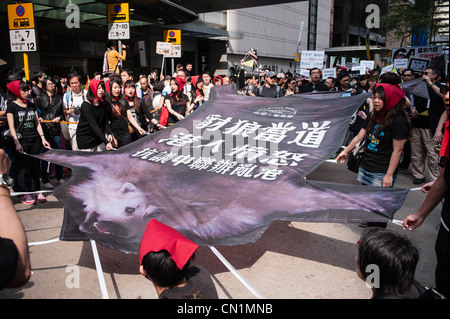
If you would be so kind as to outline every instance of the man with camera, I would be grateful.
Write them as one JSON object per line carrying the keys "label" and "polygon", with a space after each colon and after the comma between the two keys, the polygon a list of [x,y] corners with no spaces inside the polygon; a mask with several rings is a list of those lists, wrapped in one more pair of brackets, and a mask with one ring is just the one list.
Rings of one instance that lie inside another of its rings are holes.
{"label": "man with camera", "polygon": [[70,140],[72,150],[78,150],[77,142],[76,137],[76,132],[80,114],[81,105],[85,99],[87,91],[83,90],[81,84],[81,76],[76,73],[71,73],[73,74],[69,74],[68,79],[70,90],[64,94],[63,100],[64,112],[67,121],[69,122],[68,127],[68,135],[65,131],[62,123],[61,128],[63,130],[64,136],[66,139]]}
{"label": "man with camera", "polygon": [[121,45],[123,54],[121,54],[117,51],[117,47],[118,45],[117,41],[111,40],[109,40],[107,44],[108,47],[106,53],[105,51],[104,61],[103,72],[106,73],[112,74],[113,73],[120,74],[121,70],[121,68],[119,64],[120,61],[125,61],[126,59],[126,50],[127,46],[123,44]]}

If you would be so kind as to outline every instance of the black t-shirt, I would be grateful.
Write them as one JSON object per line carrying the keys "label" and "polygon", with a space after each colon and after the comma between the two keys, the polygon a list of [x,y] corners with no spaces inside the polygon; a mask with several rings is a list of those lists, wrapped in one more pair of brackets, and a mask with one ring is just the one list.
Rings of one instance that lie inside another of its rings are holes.
{"label": "black t-shirt", "polygon": [[93,148],[103,143],[106,145],[109,143],[105,136],[105,132],[110,133],[110,128],[109,124],[112,112],[110,104],[104,100],[99,106],[95,106],[86,101],[84,101],[81,106],[80,119],[77,128],[76,135],[78,147],[80,149],[86,149]]}
{"label": "black t-shirt", "polygon": [[[36,127],[36,107],[32,102],[27,102],[27,107],[22,107],[15,103],[16,102],[12,102],[8,104],[6,113],[12,113],[14,116],[14,121],[16,132],[20,132],[24,139],[34,139],[39,138],[39,134]],[[23,125],[21,129],[21,124]]]}
{"label": "black t-shirt", "polygon": [[186,275],[187,281],[186,285],[182,287],[177,287],[165,290],[160,294],[159,299],[218,299],[217,291],[211,278],[207,270],[202,267],[198,266],[193,266],[188,269],[188,271]]}
{"label": "black t-shirt", "polygon": [[[187,95],[183,94],[183,99],[179,101],[176,101],[176,99],[173,99],[175,102],[171,104],[171,108],[176,112],[184,116],[186,116],[186,104],[189,100],[189,98]],[[179,121],[177,117],[173,114],[169,114],[168,122],[166,123],[175,123]],[[163,97],[166,100],[170,100],[171,96],[167,95]]]}
{"label": "black t-shirt", "polygon": [[16,246],[12,240],[7,238],[0,238],[0,290],[6,287],[11,283],[14,278],[16,274],[17,267],[18,261],[18,251]]}
{"label": "black t-shirt", "polygon": [[[368,137],[366,137],[366,149],[362,158],[361,165],[366,171],[377,173],[386,173],[388,169],[390,160],[393,150],[393,139],[402,140],[409,138],[410,127],[407,119],[402,114],[398,114],[391,125],[385,128],[382,132],[377,132],[380,124],[376,124],[372,132],[368,132]],[[363,128],[367,129],[370,117],[368,117],[363,125]]]}
{"label": "black t-shirt", "polygon": [[[123,134],[129,134],[128,123],[126,114],[124,117],[120,112],[120,107],[119,103],[116,99],[115,101],[112,101],[112,111],[111,118],[110,122],[111,130],[114,134],[122,135]],[[126,102],[126,110],[131,109],[130,105]]]}
{"label": "black t-shirt", "polygon": [[319,83],[315,85],[311,82],[306,82],[308,83],[303,84],[300,89],[300,93],[314,92],[323,91],[328,91],[330,90],[329,87],[322,82],[319,82]]}

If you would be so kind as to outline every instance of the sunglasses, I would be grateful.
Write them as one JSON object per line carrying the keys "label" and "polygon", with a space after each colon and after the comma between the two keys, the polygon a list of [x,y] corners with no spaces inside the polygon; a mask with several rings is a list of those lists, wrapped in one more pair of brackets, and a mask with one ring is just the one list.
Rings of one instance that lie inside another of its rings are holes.
{"label": "sunglasses", "polygon": [[422,74],[426,75],[430,74],[430,75],[435,73],[431,72],[425,72]]}

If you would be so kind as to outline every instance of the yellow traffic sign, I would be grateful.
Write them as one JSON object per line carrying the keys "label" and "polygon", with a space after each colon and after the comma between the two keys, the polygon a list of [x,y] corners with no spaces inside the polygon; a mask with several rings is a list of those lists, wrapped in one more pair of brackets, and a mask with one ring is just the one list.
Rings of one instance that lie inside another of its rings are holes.
{"label": "yellow traffic sign", "polygon": [[300,62],[301,59],[300,58],[301,56],[299,55],[301,54],[297,52],[297,53],[294,54],[294,61],[296,62]]}
{"label": "yellow traffic sign", "polygon": [[9,30],[24,29],[33,29],[35,26],[34,18],[33,3],[22,3],[18,4],[9,4],[7,7],[9,26]]}
{"label": "yellow traffic sign", "polygon": [[181,43],[181,30],[163,30],[163,42],[169,42],[175,45],[180,45]]}
{"label": "yellow traffic sign", "polygon": [[107,17],[108,23],[123,22],[128,22],[130,21],[129,16],[129,4],[127,3],[115,3],[111,4],[107,4]]}

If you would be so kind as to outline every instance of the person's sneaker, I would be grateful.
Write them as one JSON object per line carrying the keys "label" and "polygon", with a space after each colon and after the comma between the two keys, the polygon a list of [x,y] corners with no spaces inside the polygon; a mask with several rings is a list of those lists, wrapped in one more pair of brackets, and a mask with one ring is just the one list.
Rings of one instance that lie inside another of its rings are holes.
{"label": "person's sneaker", "polygon": [[27,194],[22,197],[22,203],[28,205],[34,205],[36,202],[34,196],[31,194]]}
{"label": "person's sneaker", "polygon": [[36,196],[36,198],[37,202],[42,203],[46,202],[47,200],[43,194],[42,193],[38,193]]}
{"label": "person's sneaker", "polygon": [[425,182],[425,178],[414,178],[413,180],[413,184],[417,185],[422,184]]}
{"label": "person's sneaker", "polygon": [[53,185],[49,182],[45,183],[44,182],[44,187],[47,189],[52,189],[53,187]]}
{"label": "person's sneaker", "polygon": [[59,179],[58,182],[60,184],[62,184],[66,181],[63,179]]}

